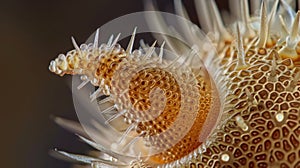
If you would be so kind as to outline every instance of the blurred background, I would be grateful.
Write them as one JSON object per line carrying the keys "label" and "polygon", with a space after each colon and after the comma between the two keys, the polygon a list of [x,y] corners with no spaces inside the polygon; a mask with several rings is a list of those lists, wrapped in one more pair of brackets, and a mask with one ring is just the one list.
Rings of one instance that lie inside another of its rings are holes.
{"label": "blurred background", "polygon": [[[50,1],[38,0],[29,0],[25,1],[17,0],[11,0],[1,3],[0,8],[0,37],[1,41],[0,50],[1,90],[1,132],[1,148],[0,155],[1,161],[1,167],[10,168],[65,168],[71,166],[67,162],[61,161],[51,157],[48,153],[50,149],[57,148],[73,152],[83,153],[88,150],[88,146],[80,142],[77,137],[56,125],[51,119],[51,115],[64,117],[70,119],[77,120],[76,114],[73,107],[71,90],[69,86],[71,78],[67,77],[61,78],[49,72],[48,67],[50,60],[54,58],[60,53],[64,53],[73,48],[69,37],[74,36],[78,43],[82,43],[100,26],[113,19],[126,14],[143,10],[143,1],[139,0],[132,0],[128,1],[120,0],[116,1],[112,0],[62,1],[54,0]],[[164,11],[173,12],[172,1],[170,0],[158,1],[158,6]],[[191,13],[191,18],[196,22],[196,15],[193,6],[193,0],[183,1]],[[217,0],[219,7],[225,1]]]}

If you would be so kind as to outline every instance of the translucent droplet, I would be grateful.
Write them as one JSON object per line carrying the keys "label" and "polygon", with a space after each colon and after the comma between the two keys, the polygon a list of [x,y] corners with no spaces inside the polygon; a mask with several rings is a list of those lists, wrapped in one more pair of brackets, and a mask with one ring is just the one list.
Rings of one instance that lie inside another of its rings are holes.
{"label": "translucent droplet", "polygon": [[275,117],[278,122],[282,122],[284,120],[284,116],[283,113],[279,112],[280,113],[277,113]]}
{"label": "translucent droplet", "polygon": [[225,153],[226,154],[222,154],[221,156],[221,160],[225,162],[228,162],[230,160],[230,156],[229,155]]}

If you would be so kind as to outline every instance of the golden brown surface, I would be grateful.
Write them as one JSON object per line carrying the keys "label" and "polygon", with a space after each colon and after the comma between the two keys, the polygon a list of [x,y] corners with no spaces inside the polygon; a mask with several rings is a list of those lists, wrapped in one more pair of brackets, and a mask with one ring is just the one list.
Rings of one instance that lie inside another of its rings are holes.
{"label": "golden brown surface", "polygon": [[[137,75],[131,80],[129,93],[131,102],[137,110],[133,115],[138,118],[141,116],[147,118],[151,118],[146,112],[150,107],[150,91],[158,87],[163,91],[166,96],[166,104],[161,114],[157,118],[145,122],[141,122],[138,124],[139,132],[145,132],[145,136],[153,136],[161,133],[167,130],[174,122],[180,111],[181,103],[181,93],[180,88],[172,74],[162,69],[155,68],[139,71]],[[160,136],[157,138],[150,139],[151,146],[155,148],[165,148],[168,149],[151,157],[150,160],[159,163],[167,163],[179,159],[194,150],[202,143],[199,139],[202,128],[210,108],[210,102],[211,100],[209,88],[202,78],[198,77],[198,87],[200,95],[200,99],[194,103],[199,103],[200,106],[194,121],[184,121],[187,122],[194,122],[188,133],[181,138],[177,132],[181,130],[180,125],[177,130],[173,130],[166,135]],[[180,139],[175,145],[173,141],[179,138]],[[197,108],[191,108],[192,111]],[[191,106],[196,104],[190,104]]]}
{"label": "golden brown surface", "polygon": [[187,134],[177,143],[169,149],[165,151],[162,153],[155,155],[151,157],[153,159],[161,162],[162,163],[168,163],[174,161],[183,157],[187,155],[199,147],[202,143],[199,138],[202,130],[203,125],[205,121],[210,109],[210,105],[211,101],[210,92],[207,87],[207,84],[200,82],[204,80],[203,79],[199,79],[199,91],[201,95],[201,97],[199,101],[200,107],[200,108],[195,119],[194,123]]}
{"label": "golden brown surface", "polygon": [[117,53],[112,52],[108,54],[103,54],[103,56],[99,62],[96,69],[95,76],[96,77],[101,80],[104,79],[104,84],[109,86],[116,68],[117,68],[118,65],[122,60],[125,56],[125,53],[123,49],[122,51],[116,52]]}
{"label": "golden brown surface", "polygon": [[236,54],[228,55],[224,59],[221,64],[224,68],[226,83],[228,90],[225,102],[224,112],[222,117],[224,121],[220,123],[221,128],[214,131],[212,143],[203,154],[198,155],[196,159],[188,162],[190,167],[203,167],[207,166],[212,167],[300,167],[300,162],[298,158],[300,157],[300,144],[299,140],[300,134],[299,120],[300,94],[300,86],[296,75],[299,71],[299,67],[295,66],[292,59],[279,57],[278,50],[283,46],[274,46],[271,48],[258,48],[252,45],[246,52],[246,58],[247,68],[240,70],[236,70],[237,59],[231,62],[226,60],[236,56]]}
{"label": "golden brown surface", "polygon": [[[240,35],[239,25],[237,25],[237,37],[227,35],[225,29],[216,9],[212,8],[215,19],[212,26],[218,28],[213,32],[220,36],[212,40],[216,45],[218,51],[216,56],[222,60],[216,64],[208,65],[216,68],[221,81],[213,81],[225,88],[221,94],[225,95],[224,107],[221,111],[222,118],[213,132],[206,140],[205,147],[198,143],[199,137],[195,138],[198,148],[186,142],[194,138],[193,131],[199,129],[202,125],[194,125],[205,121],[199,116],[199,111],[192,108],[192,112],[197,113],[196,121],[191,130],[179,142],[170,147],[170,136],[159,137],[153,140],[148,138],[164,132],[175,122],[174,118],[179,114],[175,110],[169,119],[164,110],[161,118],[152,118],[145,114],[150,107],[151,88],[157,83],[162,84],[168,84],[168,80],[157,81],[149,79],[150,85],[146,79],[148,74],[153,74],[152,70],[144,69],[133,79],[129,94],[130,104],[124,95],[118,94],[122,97],[115,102],[119,111],[126,109],[130,111],[123,116],[130,124],[137,122],[139,127],[135,131],[144,137],[155,147],[159,148],[168,147],[167,153],[163,152],[150,158],[159,163],[168,163],[177,159],[176,166],[180,167],[300,167],[300,144],[299,139],[300,135],[299,116],[300,99],[299,68],[299,45],[294,47],[298,39],[299,12],[296,16],[291,30],[288,20],[283,20],[281,24],[276,22],[276,28],[281,26],[287,30],[274,33],[272,20],[279,19],[273,15],[281,15],[276,4],[268,15],[270,4],[261,3],[260,25],[251,27],[256,18],[250,18],[246,1],[242,1],[241,11],[246,13],[242,20],[243,24],[253,31],[255,38]],[[173,137],[182,132],[178,125],[176,129],[171,131]],[[99,80],[106,78],[111,81],[109,77],[115,72],[100,76]],[[119,91],[125,88],[112,87],[116,93],[124,93]],[[124,78],[120,75],[118,84],[122,85]],[[172,77],[173,73],[163,73],[162,76]],[[143,62],[128,62],[137,65],[143,66]],[[178,110],[180,106],[166,106],[170,109],[174,108]],[[149,121],[139,122],[139,118],[145,118]],[[157,99],[168,104],[170,99],[165,100]],[[176,97],[181,101],[186,97]],[[161,86],[163,92],[168,90]],[[209,105],[204,108],[209,111]],[[290,8],[285,10],[292,12]],[[109,70],[111,66],[105,68]],[[130,109],[132,103],[134,107]],[[202,107],[200,102],[198,106]],[[139,164],[142,168],[144,165]]]}

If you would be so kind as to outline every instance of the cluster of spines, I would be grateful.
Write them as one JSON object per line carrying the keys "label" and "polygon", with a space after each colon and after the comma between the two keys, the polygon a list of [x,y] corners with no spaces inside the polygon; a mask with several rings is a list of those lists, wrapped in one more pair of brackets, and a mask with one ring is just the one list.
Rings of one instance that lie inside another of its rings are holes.
{"label": "cluster of spines", "polygon": [[[271,60],[271,70],[268,78],[270,81],[274,81],[278,80],[276,74],[276,69],[278,65],[277,60],[292,59],[296,65],[299,58],[298,50],[297,45],[299,41],[298,37],[299,21],[299,13],[298,11],[292,25],[291,31],[289,31],[281,15],[279,16],[281,25],[284,29],[280,35],[278,41],[274,41],[273,37],[271,37],[271,26],[274,21],[274,19],[279,2],[280,1],[276,0],[272,8],[270,15],[267,14],[266,2],[264,0],[261,5],[260,24],[260,31],[254,30],[250,25],[249,15],[248,10],[248,1],[243,0],[241,3],[242,14],[243,14],[242,20],[246,29],[243,35],[245,39],[241,35],[239,23],[236,23],[236,46],[234,47],[237,52],[237,59],[232,59],[232,55],[230,55],[231,59],[230,64],[233,60],[237,62],[235,68],[229,71],[238,71],[243,69],[247,67],[248,59],[246,62],[246,51],[248,51],[250,47],[259,48],[271,48],[275,46],[281,46],[278,51],[269,53],[270,56],[275,54],[277,57],[273,56]],[[220,15],[216,8],[214,1],[210,1],[212,6],[213,14],[210,15],[208,11],[205,9],[201,10],[208,13],[205,14],[215,18],[215,22],[213,22],[215,27],[221,36],[218,40],[214,41],[218,44],[218,51],[220,58],[215,59],[222,61],[222,55],[225,55],[224,52],[226,48],[226,40],[228,40],[229,48],[231,48],[230,52],[233,54],[232,44],[233,38],[227,31],[225,27],[220,19]],[[250,130],[244,119],[239,116],[234,117],[236,123],[242,130],[246,131]],[[287,88],[286,89],[287,92],[293,92],[293,91],[297,84],[299,79],[299,72],[297,72]],[[246,88],[246,94],[248,98],[248,101],[254,105],[259,105],[259,104]],[[278,122],[282,121],[284,117],[282,113],[279,113],[274,116]],[[221,159],[225,163],[230,159],[228,154],[223,154]],[[184,157],[181,161],[187,163],[196,163]],[[227,69],[223,64],[219,64],[220,70]],[[164,166],[169,166],[178,164],[178,162],[173,162]],[[224,124],[232,118],[231,116],[227,116],[228,120],[224,120]],[[224,43],[223,47],[219,48],[222,43]],[[201,3],[206,3],[205,1],[201,1]],[[285,3],[283,0],[281,3]],[[243,49],[245,45],[246,49]],[[221,74],[218,75],[222,76]]]}
{"label": "cluster of spines", "polygon": [[[72,36],[72,42],[76,50],[71,51],[68,55],[77,61],[74,65],[74,60],[68,59],[70,60],[64,59],[60,57],[54,61],[51,62],[49,68],[51,71],[56,73],[60,75],[69,74],[73,75],[78,74],[82,75],[81,77],[82,83],[76,88],[80,89],[90,82],[94,85],[99,87],[97,90],[90,94],[91,101],[93,101],[100,97],[104,95],[109,96],[98,102],[99,105],[110,102],[115,100],[111,94],[111,84],[104,85],[103,79],[96,78],[94,75],[97,68],[98,63],[103,57],[100,53],[104,50],[105,54],[109,55],[113,50],[120,35],[120,33],[114,41],[112,36],[106,45],[101,45],[99,49],[98,47],[99,29],[96,32],[94,43],[87,45],[84,44],[79,47]],[[154,50],[156,42],[153,43],[151,47],[149,47],[141,42],[141,46],[145,52],[144,54],[139,50],[132,51],[133,46],[135,37],[136,29],[135,29],[132,35],[127,48],[126,52],[121,52],[121,54],[125,54],[126,59],[128,60],[132,59],[136,61],[139,59],[144,60],[150,60],[154,63],[160,64],[160,66],[166,69],[174,69],[175,67],[179,67],[182,65],[177,65],[177,61],[181,59],[184,63],[188,57],[182,56],[177,57],[174,61],[163,64],[163,50],[164,42],[161,46],[159,54],[156,54]],[[101,114],[106,114],[108,113],[113,114],[106,120],[105,124],[107,124],[122,116],[125,116],[129,112],[126,109],[122,110],[118,109],[118,105],[114,104],[112,106],[108,107],[101,112]],[[120,138],[117,144],[122,144],[124,140],[129,134],[132,130],[137,129],[137,125],[131,122],[125,117],[125,119],[130,125]],[[142,135],[140,135],[131,140],[122,150],[126,150],[129,146],[134,144]],[[190,55],[195,55],[195,53],[191,51]],[[114,113],[115,110],[120,110],[118,113]],[[94,60],[96,62],[90,62]],[[196,77],[199,75],[201,74],[197,74]]]}
{"label": "cluster of spines", "polygon": [[[297,62],[298,56],[296,46],[298,42],[298,33],[299,15],[299,11],[297,14],[290,33],[281,16],[279,17],[281,25],[284,29],[283,30],[282,36],[279,41],[274,43],[269,37],[271,24],[275,14],[279,1],[277,0],[274,5],[272,9],[271,14],[268,16],[265,2],[263,1],[261,8],[261,24],[260,31],[258,36],[258,40],[253,40],[255,47],[259,48],[270,47],[274,46],[277,42],[277,44],[282,42],[283,46],[279,51],[279,56],[284,59],[285,58],[290,58]],[[238,54],[237,67],[241,67],[245,66],[245,53],[243,41],[245,41],[249,43],[248,39],[256,38],[255,37],[257,32],[251,28],[249,18],[249,14],[246,10],[242,10],[243,16],[244,25],[246,28],[246,32],[243,34],[247,39],[243,39],[239,30],[239,25],[237,25],[237,47],[236,47]],[[214,25],[217,32],[223,32],[219,34],[220,37],[217,43],[229,43],[225,41],[232,42],[233,38],[228,32],[220,19],[220,15],[217,9],[214,1],[211,1],[211,5],[213,10],[213,14],[211,15],[207,13],[206,15],[215,17]],[[247,131],[248,128],[244,121],[241,117],[237,116],[235,119],[238,126]],[[272,69],[269,78],[271,80],[275,80],[276,76],[275,71],[277,64],[274,58],[272,61]],[[286,89],[291,90],[297,83],[299,76],[298,72],[295,77],[291,83],[291,86]],[[257,104],[251,94],[246,90],[247,96],[250,102],[253,102],[253,104]],[[248,9],[248,3],[246,0],[242,0],[241,9]],[[230,159],[228,154],[223,154],[220,159],[226,162]],[[282,119],[281,115],[275,116],[278,121]],[[219,52],[223,50],[223,48],[219,48]],[[201,2],[206,3],[205,0]],[[289,37],[285,39],[286,35]],[[191,159],[190,157],[185,159]],[[202,11],[207,11],[206,9]]]}

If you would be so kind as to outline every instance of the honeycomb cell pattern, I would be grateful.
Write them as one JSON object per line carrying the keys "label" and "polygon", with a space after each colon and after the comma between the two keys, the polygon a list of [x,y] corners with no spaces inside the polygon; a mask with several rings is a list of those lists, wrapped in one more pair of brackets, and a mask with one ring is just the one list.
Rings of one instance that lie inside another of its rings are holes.
{"label": "honeycomb cell pattern", "polygon": [[[191,71],[177,68],[167,69],[160,66],[160,61],[149,61],[157,59],[147,50],[142,49],[131,53],[136,30],[135,29],[126,52],[111,38],[108,43],[98,47],[99,29],[96,33],[94,44],[83,44],[79,47],[72,38],[75,49],[70,52],[66,56],[62,54],[50,63],[49,70],[59,75],[70,74],[84,75],[83,85],[90,82],[95,86],[99,87],[92,95],[99,96],[101,91],[109,97],[114,106],[107,111],[113,109],[122,114],[123,121],[129,125],[128,131],[135,132],[153,147],[167,149],[159,153],[152,155],[150,159],[138,158],[132,161],[128,167],[161,167],[224,168],[255,167],[264,168],[268,167],[295,168],[300,168],[300,122],[299,118],[300,94],[300,61],[299,28],[300,12],[294,15],[293,5],[289,6],[289,1],[262,1],[260,9],[256,7],[258,1],[241,0],[239,5],[235,4],[235,10],[239,10],[241,15],[240,20],[235,22],[236,29],[226,27],[223,23],[215,1],[201,1],[197,6],[197,11],[202,12],[209,20],[201,21],[200,25],[207,25],[210,30],[206,34],[215,47],[203,49],[199,54],[204,63],[210,63],[206,68],[212,71],[213,78],[220,94],[219,98],[222,103],[221,118],[211,133],[203,142],[199,141],[199,136],[206,126],[204,122],[216,107],[212,106],[215,94],[208,85],[207,78],[200,76],[195,77]],[[195,25],[191,30],[190,24],[182,24],[186,29],[189,40],[199,42],[194,49],[203,47],[207,39],[199,39]],[[181,1],[175,1],[176,13],[181,16],[188,18]],[[249,9],[249,2],[253,3],[254,10],[260,11],[259,18],[250,16]],[[212,48],[216,49],[215,57],[209,60],[206,52]],[[153,17],[153,25],[164,25],[162,19]],[[59,152],[67,156],[82,162],[82,156],[73,155]],[[104,165],[115,166],[116,162],[105,160]],[[152,116],[156,111],[164,107],[159,116]],[[110,148],[103,152],[109,156],[112,152]],[[172,138],[183,137],[174,144]],[[186,119],[178,124],[176,118]],[[183,48],[177,49],[177,44],[174,51],[182,51]],[[121,155],[115,159],[124,159]],[[155,8],[149,3],[150,9]],[[194,122],[190,122],[191,117]],[[182,132],[187,129],[187,133]]]}
{"label": "honeycomb cell pattern", "polygon": [[112,51],[108,54],[105,52],[100,53],[101,57],[101,58],[98,65],[97,64],[97,68],[95,72],[95,76],[99,79],[104,79],[104,84],[110,86],[111,81],[116,68],[117,68],[118,65],[126,55],[126,54],[123,48],[118,48],[121,46],[117,45],[116,45]]}
{"label": "honeycomb cell pattern", "polygon": [[[200,76],[194,77],[191,70],[174,68],[168,69],[163,68],[156,62],[141,62],[136,58],[129,58],[124,50],[115,46],[110,52],[99,50],[104,53],[100,58],[92,56],[92,60],[99,60],[99,62],[88,62],[89,52],[81,58],[77,58],[78,53],[74,52],[73,61],[70,55],[66,58],[60,57],[56,60],[59,68],[66,71],[57,71],[58,74],[68,73],[72,74],[81,72],[78,67],[86,68],[86,74],[92,79],[97,79],[94,85],[101,87],[108,86],[111,93],[110,95],[119,112],[126,110],[126,113],[122,114],[125,122],[130,125],[137,124],[133,131],[140,135],[153,147],[159,149],[166,149],[150,157],[149,161],[150,165],[170,163],[189,156],[189,160],[180,162],[179,166],[188,167],[300,167],[300,140],[299,111],[300,85],[298,81],[300,75],[299,62],[279,54],[285,43],[276,46],[274,41],[265,47],[258,47],[254,45],[259,38],[251,38],[249,44],[245,46],[245,61],[246,65],[241,68],[238,64],[239,58],[239,53],[235,43],[227,43],[223,48],[219,49],[219,68],[222,72],[221,80],[225,82],[226,91],[223,110],[220,121],[212,133],[204,143],[198,139],[210,110],[213,97],[211,97],[211,89],[204,77]],[[190,128],[186,126],[186,119],[180,124],[173,124],[180,114],[184,114],[187,118],[192,116],[194,120]],[[159,117],[154,117],[144,112],[151,112],[156,113],[161,107],[161,102],[167,103]],[[158,97],[151,97],[153,91],[157,93]],[[70,64],[65,68],[65,59]],[[186,128],[188,133],[182,133]],[[173,138],[178,140],[174,144]],[[276,36],[272,38],[273,40],[277,40]],[[172,124],[176,127],[169,128]],[[139,121],[144,118],[147,121]]]}
{"label": "honeycomb cell pattern", "polygon": [[[183,75],[177,72],[178,69],[171,70],[157,66],[152,62],[149,68],[145,62],[145,67],[141,68],[136,65],[137,60],[131,61],[127,59],[120,63],[118,69],[113,78],[112,83],[112,94],[117,95],[114,101],[119,107],[118,111],[127,110],[123,117],[128,124],[137,123],[135,131],[144,137],[146,142],[153,148],[159,150],[163,149],[162,151],[151,156],[149,160],[154,163],[162,164],[177,160],[194,150],[202,143],[199,139],[203,125],[210,110],[211,98],[210,91],[210,87],[202,76],[198,76],[193,82],[186,82],[196,78],[192,75]],[[160,94],[153,94],[157,97],[151,97],[151,92],[155,91],[157,87]],[[187,126],[186,121],[190,116],[192,125],[189,127]],[[183,121],[175,123],[175,119],[182,117]],[[130,89],[124,93],[128,85]],[[190,70],[186,73],[192,74]],[[194,101],[196,97],[199,101]],[[187,133],[182,131],[187,129]],[[121,67],[125,67],[126,71]],[[131,79],[127,81],[123,79]],[[154,115],[159,114],[159,116]]]}
{"label": "honeycomb cell pattern", "polygon": [[237,69],[237,59],[231,62],[227,60],[231,60],[237,57],[237,51],[234,47],[231,51],[224,52],[224,56],[220,64],[224,69],[226,85],[228,89],[226,96],[223,119],[225,121],[221,128],[215,130],[211,138],[214,139],[202,155],[198,155],[189,163],[189,167],[262,167],[300,168],[300,163],[299,159],[300,155],[300,128],[299,124],[300,90],[297,74],[299,71],[299,67],[296,62],[289,58],[281,58],[277,51],[283,46],[269,46],[269,48],[259,48],[255,46],[244,46],[245,48],[249,47],[245,54],[245,58],[247,67],[242,69]]}

